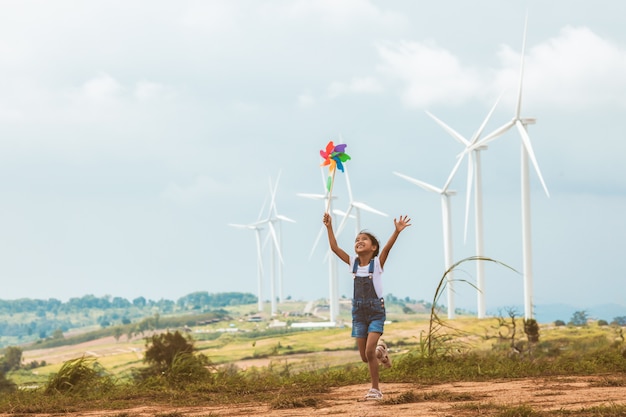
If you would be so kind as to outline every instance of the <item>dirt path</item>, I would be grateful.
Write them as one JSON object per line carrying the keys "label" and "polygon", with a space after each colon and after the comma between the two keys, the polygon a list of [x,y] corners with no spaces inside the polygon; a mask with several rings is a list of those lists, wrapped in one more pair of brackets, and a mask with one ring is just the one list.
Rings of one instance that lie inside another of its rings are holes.
{"label": "dirt path", "polygon": [[[524,405],[531,407],[534,411],[563,410],[579,410],[597,406],[626,405],[626,391],[625,376],[621,374],[608,376],[543,378],[531,378],[482,382],[463,382],[424,386],[417,384],[382,384],[386,400],[399,398],[412,392],[419,397],[424,393],[432,393],[434,399],[402,404],[387,404],[360,400],[367,390],[368,385],[355,385],[333,389],[330,393],[315,396],[316,407],[273,409],[266,403],[251,403],[223,406],[212,406],[183,408],[156,406],[143,406],[125,410],[66,413],[69,417],[113,417],[123,415],[130,417],[149,417],[172,414],[188,417],[211,416],[216,417],[267,416],[272,417],[325,416],[338,415],[354,417],[378,416],[411,417],[415,416],[430,417],[460,417],[480,415],[487,416],[495,414],[495,405],[515,406]],[[52,417],[60,414],[28,414],[32,417]],[[9,417],[11,414],[0,414],[0,417]]]}

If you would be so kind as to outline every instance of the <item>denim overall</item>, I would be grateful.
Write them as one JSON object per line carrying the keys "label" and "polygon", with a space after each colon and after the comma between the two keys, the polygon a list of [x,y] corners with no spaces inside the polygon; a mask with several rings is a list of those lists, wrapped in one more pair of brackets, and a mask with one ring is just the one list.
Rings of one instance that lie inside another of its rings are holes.
{"label": "denim overall", "polygon": [[360,260],[356,258],[353,266],[354,286],[352,305],[353,330],[352,337],[367,337],[367,333],[374,332],[383,333],[383,328],[386,317],[384,299],[377,296],[373,283],[374,259],[371,260],[369,266],[369,276],[356,276]]}

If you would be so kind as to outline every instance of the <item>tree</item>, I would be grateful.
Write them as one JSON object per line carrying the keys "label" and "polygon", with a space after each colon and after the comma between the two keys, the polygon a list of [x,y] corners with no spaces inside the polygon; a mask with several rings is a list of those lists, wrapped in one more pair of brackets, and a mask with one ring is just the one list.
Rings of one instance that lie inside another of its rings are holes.
{"label": "tree", "polygon": [[570,320],[569,324],[575,326],[586,326],[588,321],[588,316],[586,311],[575,311]]}
{"label": "tree", "polygon": [[141,296],[132,300],[133,305],[137,307],[141,308],[146,306],[146,299],[142,296]]}
{"label": "tree", "polygon": [[134,371],[135,379],[141,381],[151,379],[155,382],[159,381],[177,387],[183,384],[200,383],[212,380],[212,374],[209,370],[210,362],[207,356],[200,354],[194,355],[194,346],[191,338],[183,336],[179,331],[173,333],[168,332],[146,339],[146,351],[144,361],[148,363],[149,367]]}
{"label": "tree", "polygon": [[184,353],[193,353],[194,349],[193,343],[190,337],[186,338],[177,330],[174,334],[170,332],[154,335],[146,340],[146,349],[144,361],[153,367],[161,371],[165,371],[170,368],[177,354]]}
{"label": "tree", "polygon": [[6,348],[4,356],[0,362],[0,373],[6,373],[10,371],[19,369],[21,365],[23,351],[18,347],[10,346]]}
{"label": "tree", "polygon": [[620,316],[614,318],[611,324],[614,324],[620,326],[626,326],[626,316]]}
{"label": "tree", "polygon": [[114,329],[114,337],[117,343],[119,340],[123,333],[123,331],[122,327],[118,326],[117,325]]}

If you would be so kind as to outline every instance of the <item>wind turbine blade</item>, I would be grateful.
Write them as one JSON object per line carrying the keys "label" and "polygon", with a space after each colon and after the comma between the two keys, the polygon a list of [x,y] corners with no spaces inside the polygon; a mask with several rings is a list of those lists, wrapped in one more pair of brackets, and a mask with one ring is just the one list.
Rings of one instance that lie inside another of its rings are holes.
{"label": "wind turbine blade", "polygon": [[348,173],[347,167],[348,166],[344,165],[344,173],[346,180],[347,188],[349,203],[350,204],[352,203],[353,199],[352,191]]}
{"label": "wind turbine blade", "polygon": [[534,153],[530,139],[527,132],[520,120],[516,121],[516,125],[521,136],[523,144],[529,156],[541,183],[546,194],[549,198],[550,194],[544,181]]}
{"label": "wind turbine blade", "polygon": [[339,236],[341,232],[347,223],[347,221],[353,208],[353,207],[351,204],[346,214],[343,218],[336,231],[336,236]]}
{"label": "wind turbine blade", "polygon": [[281,264],[284,264],[283,258],[281,253],[280,246],[276,231],[272,223],[270,221],[269,226],[271,236]]}
{"label": "wind turbine blade", "polygon": [[280,220],[286,221],[294,223],[296,223],[296,221],[283,215],[276,215],[275,217]]}
{"label": "wind turbine blade", "polygon": [[271,238],[271,233],[268,233],[263,240],[263,242],[262,247],[265,248],[270,240]]}
{"label": "wind turbine blade", "polygon": [[486,136],[486,137],[471,146],[468,150],[472,150],[485,145],[495,139],[507,132],[515,123],[515,119],[513,119]]}
{"label": "wind turbine blade", "polygon": [[354,202],[353,205],[358,208],[376,214],[386,217],[388,217],[389,216],[385,213],[375,209],[364,203],[360,202]]}
{"label": "wind turbine blade", "polygon": [[523,83],[524,63],[526,40],[527,25],[528,19],[528,14],[526,14],[525,22],[524,27],[523,39],[521,55],[520,74],[518,92],[518,96],[515,113],[515,116],[518,120],[520,117],[521,110],[522,92]]}
{"label": "wind turbine blade", "polygon": [[264,200],[258,215],[257,217],[257,221],[261,220],[262,214],[266,206],[267,202],[267,195],[264,199]]}
{"label": "wind turbine blade", "polygon": [[270,176],[269,183],[271,196],[271,200],[269,212],[271,217],[272,213],[276,214],[277,213],[276,202],[276,197],[278,186],[280,179],[281,175],[281,171],[279,170],[275,183],[273,184],[272,185],[272,181]]}
{"label": "wind turbine blade", "polygon": [[430,112],[426,111],[427,114],[438,124],[455,139],[460,143],[465,146],[469,146],[470,142],[456,131],[432,114]]}
{"label": "wind turbine blade", "polygon": [[475,144],[482,133],[486,125],[490,119],[496,108],[502,96],[502,93],[498,98],[488,114],[481,125],[479,129],[475,134],[471,141],[472,144]]}
{"label": "wind turbine blade", "polygon": [[393,174],[394,174],[428,191],[434,192],[440,194],[445,190],[441,189],[422,181],[413,178],[403,174],[394,171]]}
{"label": "wind turbine blade", "polygon": [[465,221],[464,230],[464,244],[467,239],[467,235],[469,219],[469,208],[471,199],[472,189],[472,184],[474,172],[474,156],[473,151],[468,158],[468,174],[467,172],[466,199]]}
{"label": "wind turbine blade", "polygon": [[260,269],[262,272],[263,267],[262,256],[262,249],[260,233],[259,229],[256,229],[255,237],[256,241],[257,253],[257,261]]}
{"label": "wind turbine blade", "polygon": [[326,197],[327,196],[322,194],[302,193],[298,193],[295,195],[302,197],[311,199],[316,200],[324,200]]}
{"label": "wind turbine blade", "polygon": [[309,255],[309,260],[311,259],[316,248],[319,243],[320,240],[322,235],[325,230],[325,226],[322,226],[319,231],[313,245]]}
{"label": "wind turbine blade", "polygon": [[447,192],[448,188],[461,163],[466,152],[465,151],[457,157],[457,161],[446,182],[440,192],[440,193],[444,193]]}
{"label": "wind turbine blade", "polygon": [[239,224],[235,224],[229,223],[228,225],[232,227],[233,227],[241,229],[247,229],[251,227],[249,225]]}
{"label": "wind turbine blade", "polygon": [[353,215],[347,215],[349,214],[339,209],[334,209],[333,208],[332,213],[342,217],[348,217],[353,219],[356,217]]}
{"label": "wind turbine blade", "polygon": [[270,203],[268,211],[268,217],[272,217],[272,213],[276,212],[275,205],[275,197],[277,188],[273,183],[271,177],[269,179]]}

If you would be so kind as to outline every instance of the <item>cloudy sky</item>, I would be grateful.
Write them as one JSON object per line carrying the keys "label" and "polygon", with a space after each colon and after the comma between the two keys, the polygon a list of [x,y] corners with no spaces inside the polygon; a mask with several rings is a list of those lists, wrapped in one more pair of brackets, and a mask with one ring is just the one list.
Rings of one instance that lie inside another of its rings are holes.
{"label": "cloudy sky", "polygon": [[[85,294],[175,299],[192,292],[256,291],[256,252],[253,232],[230,227],[266,217],[270,183],[279,180],[275,198],[277,212],[297,222],[281,224],[285,297],[317,299],[329,294],[324,239],[310,257],[325,206],[296,194],[323,192],[319,151],[330,140],[347,144],[349,180],[355,197],[390,216],[362,213],[361,224],[385,242],[393,229],[393,217],[407,213],[414,224],[401,235],[386,265],[385,294],[430,300],[444,268],[440,198],[391,174],[394,170],[441,187],[463,148],[425,113],[430,112],[470,139],[498,98],[503,95],[485,129],[486,134],[511,120],[515,111],[525,17],[528,13],[522,116],[538,119],[528,129],[549,197],[531,167],[534,304],[566,303],[583,307],[603,303],[623,303],[623,265],[626,231],[626,32],[623,25],[626,3],[620,0],[589,2],[568,0],[507,2],[336,0],[246,1],[1,1],[0,11],[0,299],[81,297]],[[519,134],[511,129],[482,152],[485,255],[522,270]],[[487,265],[485,295],[489,309],[522,304],[522,277],[500,266]],[[464,241],[466,165],[453,179],[452,218],[455,261],[474,254],[473,222]],[[348,203],[345,174],[336,174],[335,207],[346,210]],[[476,292],[466,284],[457,287],[457,304],[475,310]],[[269,294],[270,241],[266,241],[264,232],[265,299]],[[354,221],[339,237],[340,245],[352,252]],[[351,275],[342,267],[339,294],[351,296]],[[456,276],[473,282],[476,267],[468,262]]]}

